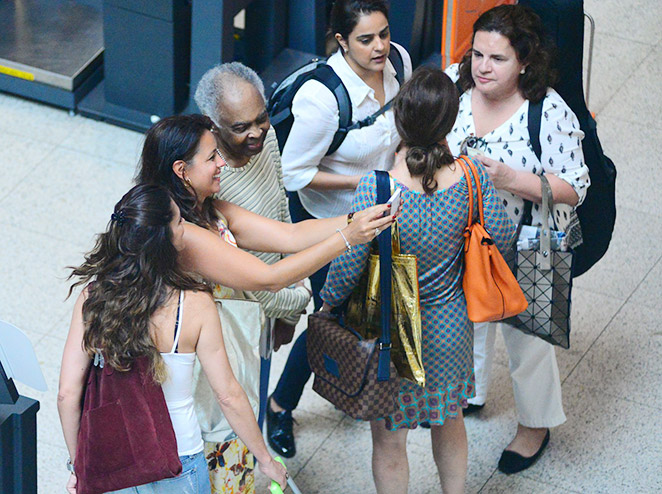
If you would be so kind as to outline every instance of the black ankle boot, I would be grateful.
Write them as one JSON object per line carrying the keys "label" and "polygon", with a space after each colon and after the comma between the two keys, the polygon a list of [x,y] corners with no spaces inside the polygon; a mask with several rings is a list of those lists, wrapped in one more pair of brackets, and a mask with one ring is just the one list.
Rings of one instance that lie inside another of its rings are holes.
{"label": "black ankle boot", "polygon": [[266,409],[267,435],[268,442],[271,448],[278,454],[286,458],[291,458],[296,454],[296,450],[293,432],[293,423],[292,412],[288,410],[277,412],[273,411],[271,407],[271,398],[269,398]]}

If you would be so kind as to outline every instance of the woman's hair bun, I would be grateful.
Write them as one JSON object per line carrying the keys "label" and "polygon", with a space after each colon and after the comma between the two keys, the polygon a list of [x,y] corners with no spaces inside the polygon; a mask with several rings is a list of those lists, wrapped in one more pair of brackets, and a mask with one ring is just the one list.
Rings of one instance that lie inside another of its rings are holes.
{"label": "woman's hair bun", "polygon": [[419,146],[413,145],[415,146],[409,146],[407,151],[406,158],[407,165],[409,170],[412,175],[420,175],[424,174],[426,167],[428,156],[428,151],[425,147]]}
{"label": "woman's hair bun", "polygon": [[406,162],[411,176],[422,177],[423,190],[429,194],[433,193],[438,185],[433,177],[442,166],[452,164],[455,160],[445,143],[446,137],[451,130],[457,115],[459,104],[457,90],[448,76],[438,69],[427,67],[419,67],[402,87],[393,104],[396,127],[404,145],[408,147]]}

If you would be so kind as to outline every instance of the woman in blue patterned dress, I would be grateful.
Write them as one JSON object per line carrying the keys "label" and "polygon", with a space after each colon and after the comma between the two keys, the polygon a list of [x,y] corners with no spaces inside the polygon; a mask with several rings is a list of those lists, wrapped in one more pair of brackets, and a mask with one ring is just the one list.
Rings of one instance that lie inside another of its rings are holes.
{"label": "woman in blue patterned dress", "polygon": [[[462,168],[450,153],[445,138],[454,123],[458,109],[457,92],[451,80],[438,69],[419,68],[401,90],[394,103],[395,120],[402,142],[390,174],[396,186],[402,188],[403,211],[398,218],[402,252],[417,255],[422,318],[423,362],[426,374],[426,387],[401,379],[398,410],[391,415],[371,423],[373,446],[373,474],[378,494],[407,492],[409,472],[406,451],[407,432],[425,421],[431,423],[432,448],[444,493],[464,492],[467,467],[467,442],[462,410],[474,392],[472,327],[468,318],[462,285],[463,245],[468,212],[468,187],[475,189],[475,183],[467,184]],[[325,286],[321,293],[325,311],[341,305],[358,282],[369,254],[369,245],[355,247],[332,263]],[[516,228],[504,210],[492,184],[482,167],[478,165],[484,201],[485,225],[499,248],[504,249]],[[372,172],[361,179],[352,206],[352,210],[361,210],[376,203],[376,179]]]}

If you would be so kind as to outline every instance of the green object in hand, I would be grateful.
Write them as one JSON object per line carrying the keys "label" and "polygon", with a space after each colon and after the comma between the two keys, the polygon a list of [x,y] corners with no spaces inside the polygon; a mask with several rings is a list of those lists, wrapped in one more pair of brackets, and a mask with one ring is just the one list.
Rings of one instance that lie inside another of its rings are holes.
{"label": "green object in hand", "polygon": [[[273,480],[272,479],[270,488],[271,494],[283,494],[283,491],[278,482],[277,482]],[[285,467],[285,464],[281,457],[278,456],[273,459],[278,462]]]}

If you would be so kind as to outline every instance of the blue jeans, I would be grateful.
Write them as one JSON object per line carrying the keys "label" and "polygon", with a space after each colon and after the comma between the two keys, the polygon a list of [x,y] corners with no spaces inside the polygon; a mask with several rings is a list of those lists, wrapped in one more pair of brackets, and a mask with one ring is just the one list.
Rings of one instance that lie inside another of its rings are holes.
{"label": "blue jeans", "polygon": [[[278,405],[287,410],[294,410],[297,406],[305,385],[312,373],[308,362],[306,344],[306,330],[297,339],[291,349],[287,362],[272,397]],[[324,285],[329,267],[329,263],[310,276],[315,310],[319,310],[323,304],[319,294]],[[310,219],[315,219],[302,205],[296,192],[288,192],[290,214],[294,223]]]}
{"label": "blue jeans", "polygon": [[203,451],[196,454],[187,456],[180,456],[180,460],[182,464],[183,468],[182,472],[179,476],[137,486],[119,490],[106,494],[209,494],[211,491],[211,487],[207,465]]}

